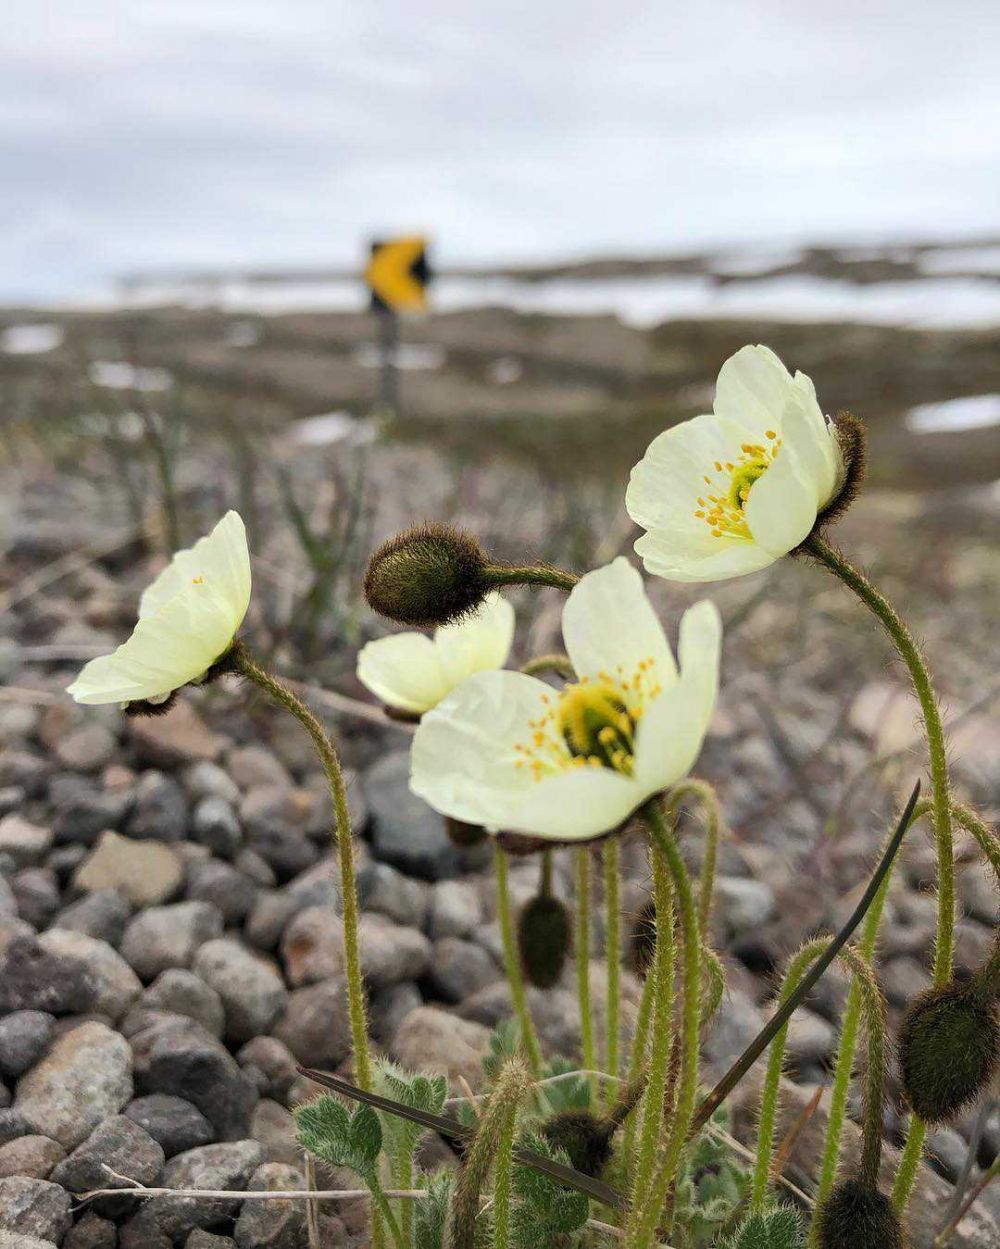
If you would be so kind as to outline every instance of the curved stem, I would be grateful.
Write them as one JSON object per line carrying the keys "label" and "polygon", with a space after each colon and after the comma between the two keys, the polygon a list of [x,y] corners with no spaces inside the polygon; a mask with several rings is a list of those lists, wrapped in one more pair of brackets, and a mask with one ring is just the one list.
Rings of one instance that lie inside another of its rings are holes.
{"label": "curved stem", "polygon": [[494,564],[488,565],[483,569],[483,579],[493,587],[524,585],[540,587],[549,587],[567,591],[571,590],[580,579],[577,575],[549,565],[539,563],[534,565],[515,566]]}
{"label": "curved stem", "polygon": [[[836,1060],[827,1128],[816,1195],[817,1206],[822,1206],[832,1190],[838,1173],[840,1148],[853,1069],[862,1002],[861,985],[852,977],[844,1012]],[[860,956],[869,963],[873,960],[892,872],[898,860],[898,854],[884,875],[863,923],[859,945]],[[908,828],[933,809],[932,801],[925,799],[915,803],[908,822]]]}
{"label": "curved stem", "polygon": [[[590,851],[585,847],[579,847],[574,850],[576,873],[576,893],[574,949],[580,1022],[583,1066],[590,1072],[596,1069],[595,1049],[590,999],[589,969],[590,933]],[[590,1077],[591,1101],[595,1100],[597,1091],[594,1080]]]}
{"label": "curved stem", "polygon": [[[644,1000],[652,1003],[645,1032],[651,1035],[648,1081],[642,1105],[642,1117],[637,1150],[632,1168],[631,1207],[634,1211],[647,1200],[656,1160],[657,1144],[663,1117],[663,1110],[673,1037],[674,958],[673,889],[669,872],[661,856],[655,853],[652,857],[653,886],[656,915],[656,940],[652,964],[648,970]],[[642,1054],[637,1045],[633,1047],[633,1079],[641,1066]]]}
{"label": "curved stem", "polygon": [[816,961],[797,989],[777,1011],[701,1102],[691,1124],[692,1136],[708,1122],[718,1107],[744,1076],[807,994],[817,982],[868,911],[893,861],[910,822],[919,794],[921,784],[917,781],[891,839],[861,898],[849,917],[825,951]]}
{"label": "curved stem", "polygon": [[537,675],[550,672],[570,680],[575,679],[575,670],[567,655],[559,653],[552,653],[538,656],[530,660],[520,667],[520,672],[529,675]]}
{"label": "curved stem", "polygon": [[[930,762],[938,870],[938,917],[932,982],[939,986],[947,983],[952,974],[955,920],[955,893],[951,807],[945,740],[940,712],[926,663],[912,635],[890,604],[865,575],[819,535],[812,535],[803,545],[803,549],[841,579],[874,614],[891,638],[908,669],[923,715]],[[912,1119],[894,1184],[892,1199],[897,1212],[905,1210],[916,1176],[926,1134],[926,1126],[915,1114]]]}
{"label": "curved stem", "polygon": [[698,898],[699,923],[703,940],[707,932],[711,914],[722,818],[720,805],[714,787],[701,779],[689,779],[676,786],[671,792],[671,801],[676,804],[689,796],[695,797],[701,802],[705,817],[705,850],[699,879]]}
{"label": "curved stem", "polygon": [[1000,885],[1000,840],[980,818],[970,809],[963,805],[955,805],[952,812],[954,820],[976,840],[984,856],[990,865]]}
{"label": "curved stem", "polygon": [[886,1012],[884,998],[870,963],[851,946],[845,946],[839,957],[849,966],[860,989],[865,1014],[868,1048],[865,1077],[864,1112],[862,1147],[859,1175],[861,1182],[872,1192],[878,1191],[884,1120],[886,1049]]}
{"label": "curved stem", "polygon": [[338,854],[341,879],[344,952],[348,994],[349,1014],[357,1082],[365,1091],[372,1088],[371,1060],[367,1035],[365,1001],[359,950],[358,925],[358,907],[350,816],[344,777],[334,745],[317,718],[291,690],[260,666],[242,643],[236,642],[227,656],[234,670],[255,683],[296,718],[311,738],[330,786],[335,818],[335,843]]}
{"label": "curved stem", "polygon": [[[619,840],[612,836],[603,843],[602,853],[604,874],[604,900],[606,916],[606,1024],[605,1069],[612,1077],[619,1074],[619,1035],[621,936],[620,867]],[[605,1091],[609,1099],[613,1098],[610,1084]]]}
{"label": "curved stem", "polygon": [[680,1069],[676,1106],[671,1118],[669,1141],[655,1178],[652,1191],[637,1214],[633,1231],[628,1239],[629,1249],[647,1249],[653,1243],[660,1214],[669,1188],[674,1179],[694,1113],[698,1090],[701,981],[701,941],[697,909],[690,879],[676,841],[657,802],[650,802],[643,808],[655,847],[666,863],[677,899],[683,937],[683,982],[680,1047]]}
{"label": "curved stem", "polygon": [[[651,967],[643,984],[632,1043],[629,1062],[628,1077],[630,1082],[637,1078],[645,1060],[654,998],[655,978]],[[631,1115],[626,1122],[624,1132],[624,1157],[632,1160],[634,1147],[637,1115]]]}
{"label": "curved stem", "polygon": [[[755,1162],[751,1195],[751,1207],[758,1210],[764,1208],[772,1169],[774,1136],[780,1088],[789,1023],[785,1022],[771,1043],[765,1077],[762,1089]],[[798,986],[807,969],[829,944],[830,938],[822,937],[808,942],[794,955],[787,968],[779,996],[779,1002],[785,1003]]]}
{"label": "curved stem", "polygon": [[946,983],[951,976],[954,944],[955,909],[953,849],[950,791],[945,740],[940,712],[926,663],[911,633],[888,601],[866,576],[819,536],[813,535],[804,544],[804,549],[843,581],[875,615],[892,640],[908,669],[924,720],[930,763],[938,869],[938,922],[933,977],[935,985]]}
{"label": "curved stem", "polygon": [[490,1168],[506,1140],[513,1140],[518,1107],[532,1085],[521,1059],[511,1059],[504,1064],[487,1102],[470,1145],[461,1164],[454,1187],[451,1208],[450,1249],[474,1249],[477,1242],[477,1225],[480,1214],[480,1197],[487,1180]]}
{"label": "curved stem", "polygon": [[521,1037],[532,1075],[537,1079],[541,1076],[542,1056],[537,1035],[527,1003],[524,982],[514,932],[509,890],[507,854],[495,843],[495,863],[498,913],[505,968],[510,988],[513,1008],[520,1027]]}

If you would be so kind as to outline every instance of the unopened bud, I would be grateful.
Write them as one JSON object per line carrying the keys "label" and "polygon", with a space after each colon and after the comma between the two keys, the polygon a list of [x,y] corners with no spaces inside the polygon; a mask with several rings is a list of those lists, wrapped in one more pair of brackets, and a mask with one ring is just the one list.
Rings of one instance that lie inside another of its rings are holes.
{"label": "unopened bud", "polygon": [[977,984],[952,982],[943,986],[927,990],[914,999],[906,1011],[901,1027],[899,1041],[899,1060],[903,1089],[914,1112],[926,1122],[933,1124],[948,1122],[977,1100],[989,1086],[1000,1069],[1000,1027],[995,999],[979,991]]}
{"label": "unopened bud", "polygon": [[478,608],[493,585],[485,573],[490,563],[476,538],[448,525],[430,524],[406,530],[383,544],[371,557],[364,582],[365,595],[371,608],[381,615],[405,625],[422,628],[438,627],[461,618]]}
{"label": "unopened bud", "polygon": [[522,968],[526,979],[538,988],[547,989],[553,987],[560,979],[572,941],[570,915],[565,905],[554,897],[540,894],[528,902],[521,912],[518,928],[518,944]]}
{"label": "unopened bud", "polygon": [[820,1249],[902,1249],[905,1243],[900,1221],[888,1197],[876,1190],[866,1187],[859,1179],[848,1179],[837,1184],[820,1210],[818,1218],[819,1243]]}

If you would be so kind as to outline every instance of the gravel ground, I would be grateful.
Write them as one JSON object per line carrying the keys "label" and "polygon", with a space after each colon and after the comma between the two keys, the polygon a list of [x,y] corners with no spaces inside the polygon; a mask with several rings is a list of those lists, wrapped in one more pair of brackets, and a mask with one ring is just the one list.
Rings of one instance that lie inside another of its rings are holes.
{"label": "gravel ground", "polygon": [[[108,1182],[103,1163],[126,1181],[171,1188],[296,1188],[305,1181],[289,1108],[309,1092],[295,1063],[341,1069],[349,1053],[335,865],[329,846],[328,796],[305,737],[245,688],[190,690],[164,718],[128,721],[114,708],[79,708],[61,693],[80,659],[125,636],[139,590],[154,570],[99,475],[54,473],[48,460],[30,458],[0,468],[9,530],[0,573],[7,618],[0,653],[0,879],[0,1247],[90,1249],[179,1245],[194,1249],[304,1245],[299,1207],[215,1199],[104,1197],[81,1208],[70,1195]],[[697,771],[718,787],[727,818],[712,933],[729,970],[727,1000],[704,1045],[710,1070],[727,1064],[765,1020],[783,961],[803,938],[839,922],[853,903],[896,808],[923,766],[914,706],[884,644],[845,593],[815,570],[788,560],[762,576],[710,589],[726,618],[725,671],[719,708]],[[348,712],[316,693],[313,701],[339,739],[350,777],[362,904],[362,958],[376,1043],[403,1064],[444,1071],[478,1086],[488,1031],[511,1010],[500,958],[489,848],[455,849],[436,815],[407,792],[406,729]],[[989,492],[871,495],[856,508],[837,537],[869,564],[924,640],[951,718],[954,773],[959,794],[991,818],[998,808],[991,637],[1000,571],[988,544],[998,505]],[[391,444],[372,459],[366,533],[374,540],[413,516],[451,517],[467,523],[505,554],[527,549],[583,567],[628,546],[628,534],[593,483],[555,494],[521,466],[453,462],[424,446]],[[277,666],[359,698],[352,662],[357,643],[381,630],[353,601],[310,664],[275,620],[305,574],[286,530],[251,525],[259,587],[246,636],[271,644]],[[933,847],[926,828],[914,829],[891,887],[879,967],[892,1021],[927,980],[934,928]],[[831,973],[794,1021],[789,1042],[789,1107],[828,1080],[845,983]],[[983,959],[996,928],[996,891],[963,839],[957,964],[970,969]],[[931,1136],[931,1162],[918,1187],[930,1212],[915,1228],[915,1246],[925,1246],[964,1158],[973,1115]],[[545,1049],[575,1055],[580,1037],[571,969],[561,986],[531,999]],[[518,597],[523,658],[557,643],[558,602]],[[183,470],[186,496],[200,517],[237,492],[212,460]],[[645,851],[636,836],[627,838],[625,904],[630,921],[648,895]],[[362,1244],[360,1209],[329,1205],[323,1215],[328,1245]],[[990,1190],[953,1245],[987,1247],[999,1199]],[[516,861],[510,881],[518,903],[534,894],[538,862]],[[687,587],[654,587],[668,622],[697,596]],[[976,1168],[986,1168],[1000,1150],[1000,1114],[984,1130]],[[599,905],[594,934],[593,989],[599,1019],[604,973]],[[696,817],[685,824],[684,848],[697,868],[701,841]],[[631,1020],[640,985],[626,972],[624,1019]],[[885,1137],[898,1144],[903,1124],[894,1095]],[[570,864],[557,859],[556,887],[570,897]],[[295,468],[307,492],[323,460]],[[292,590],[273,572],[293,566]]]}

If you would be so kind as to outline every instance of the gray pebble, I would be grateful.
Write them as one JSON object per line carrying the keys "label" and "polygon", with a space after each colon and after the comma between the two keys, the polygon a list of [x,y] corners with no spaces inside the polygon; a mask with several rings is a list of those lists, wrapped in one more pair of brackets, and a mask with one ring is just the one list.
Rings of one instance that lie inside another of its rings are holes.
{"label": "gray pebble", "polygon": [[53,1015],[40,1010],[19,1010],[0,1018],[0,1074],[8,1078],[17,1078],[32,1066],[44,1053],[53,1034],[55,1022]]}
{"label": "gray pebble", "polygon": [[138,1125],[158,1144],[167,1158],[196,1147],[214,1142],[215,1133],[208,1119],[190,1102],[181,1097],[162,1093],[154,1093],[133,1100],[123,1111],[124,1116]]}

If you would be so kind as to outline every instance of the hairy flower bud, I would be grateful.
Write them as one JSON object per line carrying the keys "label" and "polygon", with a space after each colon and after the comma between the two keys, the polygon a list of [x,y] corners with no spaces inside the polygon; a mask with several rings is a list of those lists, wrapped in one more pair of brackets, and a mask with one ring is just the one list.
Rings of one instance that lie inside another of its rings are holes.
{"label": "hairy flower bud", "polygon": [[421,628],[432,628],[458,619],[478,608],[493,585],[486,573],[490,562],[476,538],[448,525],[430,524],[411,528],[388,540],[371,557],[365,578],[364,589],[368,604],[379,614],[400,623]]}
{"label": "hairy flower bud", "polygon": [[819,1244],[821,1249],[903,1249],[905,1240],[899,1219],[888,1197],[876,1190],[866,1187],[859,1179],[849,1179],[836,1184],[819,1213]]}
{"label": "hairy flower bud", "polygon": [[902,1021],[899,1042],[899,1058],[903,1089],[914,1112],[930,1124],[948,1122],[979,1098],[1000,1070],[1000,1026],[995,999],[979,990],[978,983],[974,980],[964,984],[953,981],[941,987],[926,990],[911,1002]]}
{"label": "hairy flower bud", "polygon": [[646,1086],[646,1076],[642,1075],[625,1086],[619,1098],[605,1116],[599,1117],[586,1109],[571,1108],[554,1115],[541,1125],[541,1134],[550,1145],[565,1152],[574,1168],[594,1178],[599,1176],[610,1157],[614,1134],[636,1106]]}
{"label": "hairy flower bud", "polygon": [[598,1177],[609,1159],[611,1152],[611,1144],[616,1125],[599,1118],[586,1109],[567,1109],[547,1120],[541,1127],[541,1134],[552,1147],[564,1151],[575,1169],[593,1178]]}
{"label": "hairy flower bud", "polygon": [[572,943],[570,913],[560,900],[540,893],[526,904],[520,915],[518,929],[518,944],[522,968],[526,979],[532,984],[543,989],[551,988],[559,981]]}

